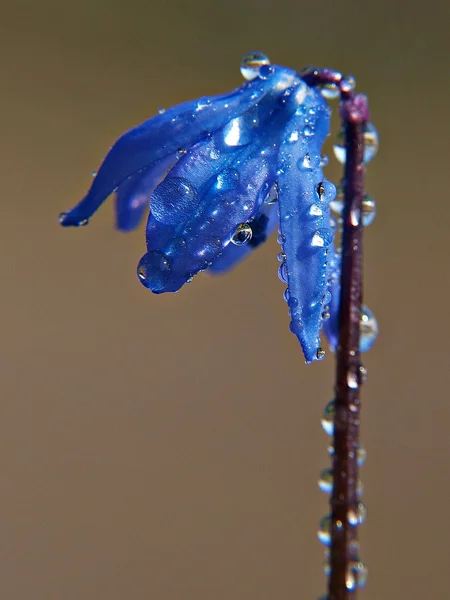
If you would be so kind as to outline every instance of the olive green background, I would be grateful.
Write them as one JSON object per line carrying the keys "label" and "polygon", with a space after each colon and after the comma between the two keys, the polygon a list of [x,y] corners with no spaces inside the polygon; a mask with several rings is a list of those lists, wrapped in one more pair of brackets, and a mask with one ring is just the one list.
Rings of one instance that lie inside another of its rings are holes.
{"label": "olive green background", "polygon": [[[380,339],[365,360],[370,376],[363,390],[362,435],[369,455],[362,473],[369,519],[361,529],[361,557],[370,567],[368,587],[360,596],[370,600],[444,598],[448,596],[450,449],[448,265],[449,179],[449,11],[447,2],[309,2],[249,0],[175,2],[83,0],[71,3],[46,0],[1,4],[0,39],[2,70],[1,150],[0,539],[0,595],[3,600],[142,600],[235,600],[314,599],[324,591],[323,550],[315,537],[318,520],[327,510],[327,498],[315,485],[320,470],[327,465],[327,439],[320,426],[321,411],[332,395],[334,359],[305,367],[297,341],[289,332],[287,310],[276,273],[278,248],[274,239],[226,278],[199,277],[177,295],[154,296],[139,285],[134,268],[145,249],[144,229],[127,236],[115,232],[110,201],[85,229],[59,229],[56,215],[76,203],[90,183],[90,175],[119,134],[164,107],[199,96],[224,92],[240,84],[239,57],[249,50],[262,49],[276,62],[298,68],[310,63],[351,72],[370,99],[373,120],[379,129],[382,148],[368,170],[367,188],[377,201],[379,214],[365,236],[366,300],[379,319]],[[341,169],[333,159],[326,175],[337,182]]]}

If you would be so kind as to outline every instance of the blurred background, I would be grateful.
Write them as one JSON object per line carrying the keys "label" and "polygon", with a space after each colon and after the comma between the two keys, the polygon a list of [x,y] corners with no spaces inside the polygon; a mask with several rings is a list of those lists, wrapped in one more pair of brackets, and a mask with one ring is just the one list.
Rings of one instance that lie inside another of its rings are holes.
{"label": "blurred background", "polygon": [[[80,0],[71,4],[50,0],[2,3],[0,30],[2,73],[0,150],[2,165],[0,429],[1,484],[0,589],[2,600],[196,599],[233,600],[314,599],[324,592],[323,549],[316,539],[317,522],[327,511],[327,497],[316,488],[319,471],[328,465],[327,439],[320,425],[321,410],[332,396],[334,361],[330,353],[324,363],[305,366],[296,338],[289,332],[287,310],[276,273],[278,247],[274,238],[226,278],[199,277],[177,295],[154,296],[140,285],[134,269],[145,248],[143,230],[127,236],[114,232],[111,202],[84,229],[62,230],[56,216],[81,198],[106,151],[121,133],[164,107],[204,95],[225,92],[240,84],[239,60],[248,50],[263,50],[276,62],[299,69],[307,64],[332,67],[356,76],[358,90],[367,92],[382,146],[368,171],[367,190],[377,200],[378,216],[365,235],[365,300],[379,318],[380,339],[364,360],[370,376],[362,394],[362,440],[369,454],[362,472],[369,521],[361,528],[361,558],[369,565],[369,582],[361,597],[374,600],[444,598],[448,587],[450,404],[448,400],[448,222],[450,215],[448,196],[449,9],[445,1],[309,2],[253,0],[203,1]],[[341,167],[332,159],[326,174],[338,182]]]}

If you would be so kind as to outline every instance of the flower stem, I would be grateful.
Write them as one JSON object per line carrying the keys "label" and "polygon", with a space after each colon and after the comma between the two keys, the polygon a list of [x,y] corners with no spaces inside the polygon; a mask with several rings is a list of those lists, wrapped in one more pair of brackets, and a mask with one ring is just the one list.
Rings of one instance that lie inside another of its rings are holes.
{"label": "flower stem", "polygon": [[333,466],[333,492],[330,500],[332,521],[331,532],[329,591],[329,600],[356,600],[357,572],[352,570],[360,558],[357,537],[357,526],[350,524],[348,518],[350,511],[358,512],[358,476],[357,453],[359,445],[360,407],[359,389],[362,377],[359,347],[363,281],[363,228],[361,216],[361,209],[364,192],[364,128],[369,119],[366,96],[343,92],[341,103],[341,113],[345,134],[346,158],[344,176],[344,204],[343,219],[341,289],[339,319],[339,341],[337,351]]}

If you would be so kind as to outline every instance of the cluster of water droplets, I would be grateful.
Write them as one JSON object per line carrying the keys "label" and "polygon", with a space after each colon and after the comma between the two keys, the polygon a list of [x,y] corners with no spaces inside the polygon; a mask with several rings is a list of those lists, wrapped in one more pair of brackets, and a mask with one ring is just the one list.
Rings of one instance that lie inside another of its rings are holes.
{"label": "cluster of water droplets", "polygon": [[[356,506],[352,507],[348,510],[347,517],[348,524],[352,527],[357,527],[365,522],[367,515],[367,509],[361,498],[363,490],[362,480],[358,479],[356,492],[358,499]],[[367,568],[363,562],[359,559],[350,563],[349,568],[348,577],[346,577],[346,585],[349,590],[354,590],[358,587],[363,587],[367,579]],[[330,575],[329,549],[328,549],[331,544],[331,534],[332,520],[331,515],[327,514],[320,520],[317,535],[319,540],[326,548],[326,553],[324,565],[324,571],[326,575]],[[334,435],[335,405],[335,400],[331,399],[327,404],[323,412],[321,423],[326,434],[331,437]],[[333,473],[332,468],[328,467],[321,471],[318,481],[318,485],[321,491],[328,494],[332,494],[333,490]],[[363,467],[366,459],[366,451],[363,445],[359,445],[356,455],[356,459],[358,467]],[[362,364],[359,370],[358,377],[359,381],[363,382],[367,376],[367,370]],[[328,452],[331,458],[334,454],[334,448],[331,443],[328,448]],[[338,521],[335,526],[343,528],[344,524]],[[321,598],[327,598],[327,595]]]}

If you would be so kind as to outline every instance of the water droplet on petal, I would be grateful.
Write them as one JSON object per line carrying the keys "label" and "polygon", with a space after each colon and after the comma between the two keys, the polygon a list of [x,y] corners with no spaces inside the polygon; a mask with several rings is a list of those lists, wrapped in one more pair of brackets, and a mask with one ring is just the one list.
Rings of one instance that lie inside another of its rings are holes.
{"label": "water droplet on petal", "polygon": [[360,351],[365,352],[371,349],[378,335],[378,324],[376,319],[373,313],[366,305],[362,307],[360,322]]}
{"label": "water droplet on petal", "polygon": [[261,67],[266,65],[270,65],[270,61],[267,55],[263,53],[259,52],[252,52],[243,56],[240,69],[243,76],[246,80],[250,81],[254,79],[259,76],[259,71]]}
{"label": "water droplet on petal", "polygon": [[183,148],[178,148],[177,152],[177,156],[179,157],[183,156],[187,154],[187,149]]}
{"label": "water droplet on petal", "polygon": [[253,233],[250,224],[246,223],[241,223],[236,229],[234,233],[231,238],[232,243],[237,246],[241,246],[247,244],[251,240]]}
{"label": "water droplet on petal", "polygon": [[97,173],[97,171],[95,170],[91,172],[91,176],[94,177],[96,177]]}
{"label": "water droplet on petal", "polygon": [[314,129],[308,125],[306,125],[303,130],[303,135],[306,137],[310,137],[314,136]]}
{"label": "water droplet on petal", "polygon": [[274,72],[274,68],[271,66],[266,64],[266,65],[261,66],[258,73],[259,77],[263,80],[267,80]]}
{"label": "water droplet on petal", "polygon": [[279,252],[277,256],[277,260],[281,263],[283,263],[286,259],[286,254],[282,252]]}
{"label": "water droplet on petal", "polygon": [[309,215],[318,217],[323,215],[323,211],[321,207],[317,204],[312,204],[309,209]]}
{"label": "water droplet on petal", "polygon": [[171,273],[171,268],[170,263],[166,256],[163,253],[156,251],[146,253],[140,260],[137,268],[137,272],[139,279],[144,286],[156,293],[164,291]]}
{"label": "water droplet on petal", "polygon": [[278,270],[278,276],[280,280],[284,283],[288,283],[288,275],[286,262],[282,262],[279,267]]}
{"label": "water droplet on petal", "polygon": [[318,168],[321,164],[321,157],[319,153],[310,151],[312,152],[307,152],[303,158],[299,159],[297,166],[300,170],[304,170],[314,169]]}
{"label": "water droplet on petal", "polygon": [[321,156],[320,167],[326,167],[328,165],[329,161],[329,159],[327,155],[323,155]]}
{"label": "water droplet on petal", "polygon": [[265,198],[264,199],[264,203],[269,205],[274,204],[278,201],[278,191],[279,191],[277,182],[274,182],[270,188]]}
{"label": "water droplet on petal", "polygon": [[[70,225],[77,227],[81,227],[86,226],[89,224],[89,219],[87,218],[79,221],[75,223],[71,222]],[[60,224],[64,224],[65,219],[68,213],[64,212],[61,212],[58,217],[58,221]]]}
{"label": "water droplet on petal", "polygon": [[319,527],[317,533],[318,538],[321,543],[327,546],[331,545],[331,526],[332,522],[331,520],[331,516],[327,515],[322,518],[319,523]]}
{"label": "water droplet on petal", "polygon": [[328,402],[325,408],[322,416],[321,423],[324,430],[329,436],[333,435],[334,429],[335,404],[335,400],[333,399]]}
{"label": "water droplet on petal", "polygon": [[161,107],[161,108],[158,109],[158,114],[162,115],[163,114],[166,112],[166,109]]}
{"label": "water droplet on petal", "polygon": [[323,247],[325,244],[325,242],[318,232],[317,232],[312,236],[311,246],[316,247]]}
{"label": "water droplet on petal", "polygon": [[316,352],[316,359],[319,360],[323,360],[326,354],[326,352],[323,348],[319,347]]}
{"label": "water droplet on petal", "polygon": [[318,184],[316,189],[318,197],[320,201],[327,202],[331,203],[334,199],[336,195],[336,188],[334,184],[327,180],[324,180]]}
{"label": "water droplet on petal", "polygon": [[321,490],[326,493],[331,493],[333,489],[333,476],[332,469],[326,468],[321,471],[320,476],[318,481],[318,485]]}

